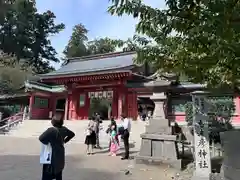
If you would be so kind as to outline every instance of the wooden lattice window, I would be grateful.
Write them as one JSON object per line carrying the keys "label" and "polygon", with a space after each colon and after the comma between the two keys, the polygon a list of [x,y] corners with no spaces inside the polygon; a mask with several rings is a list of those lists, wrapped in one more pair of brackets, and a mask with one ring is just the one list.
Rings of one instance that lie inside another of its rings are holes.
{"label": "wooden lattice window", "polygon": [[85,97],[86,99],[85,94],[80,94],[79,102],[79,106],[82,107],[86,106],[85,105]]}
{"label": "wooden lattice window", "polygon": [[49,99],[47,98],[39,97],[35,97],[34,100],[34,107],[39,108],[43,108],[41,109],[45,108],[48,108],[49,106]]}

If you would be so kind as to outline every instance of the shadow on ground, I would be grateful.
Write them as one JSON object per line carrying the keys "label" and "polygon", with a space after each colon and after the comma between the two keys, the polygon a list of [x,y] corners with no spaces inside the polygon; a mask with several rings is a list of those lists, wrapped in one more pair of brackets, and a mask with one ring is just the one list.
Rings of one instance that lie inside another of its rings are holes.
{"label": "shadow on ground", "polygon": [[[109,147],[105,147],[107,146],[103,147],[99,150],[100,149],[95,149],[95,154],[104,154],[109,153]],[[132,150],[135,146],[135,143],[131,143],[129,144],[130,152],[130,153],[133,152],[132,154],[137,152],[139,151],[131,151],[131,148]],[[124,147],[122,147],[121,146],[120,151],[124,151]],[[124,152],[119,153],[121,154]]]}
{"label": "shadow on ground", "polygon": [[[40,179],[41,175],[41,166],[39,163],[39,156],[15,155],[3,155],[5,156],[0,156],[0,174],[1,180],[29,180]],[[122,176],[122,173],[115,172],[102,171],[98,169],[100,168],[85,168],[84,165],[84,160],[80,158],[77,158],[69,156],[66,159],[66,166],[63,174],[64,178],[62,179],[67,180],[95,180],[93,179],[104,180],[109,179],[114,180],[123,179],[119,176]]]}

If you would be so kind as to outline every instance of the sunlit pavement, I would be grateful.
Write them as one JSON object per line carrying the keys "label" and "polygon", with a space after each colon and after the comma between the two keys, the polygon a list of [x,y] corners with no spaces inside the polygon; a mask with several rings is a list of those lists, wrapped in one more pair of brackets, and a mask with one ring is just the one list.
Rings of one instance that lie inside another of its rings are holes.
{"label": "sunlit pavement", "polygon": [[[141,165],[135,165],[134,160],[121,161],[120,158],[122,156],[112,157],[108,156],[107,149],[97,150],[94,156],[85,156],[85,146],[82,144],[70,143],[66,145],[66,165],[63,175],[65,180],[122,180],[126,179],[137,180],[144,180],[148,179],[165,180],[172,179],[173,174],[174,172],[166,167],[152,167]],[[37,180],[41,179],[41,166],[39,163],[39,158],[40,144],[37,139],[29,138],[21,138],[9,137],[0,137],[0,180]],[[137,152],[132,149],[131,156],[134,156]]]}

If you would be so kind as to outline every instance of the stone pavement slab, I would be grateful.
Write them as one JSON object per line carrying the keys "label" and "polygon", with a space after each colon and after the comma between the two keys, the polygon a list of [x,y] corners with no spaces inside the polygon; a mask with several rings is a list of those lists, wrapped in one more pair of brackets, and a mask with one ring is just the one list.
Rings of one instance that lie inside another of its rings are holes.
{"label": "stone pavement slab", "polygon": [[[126,180],[124,179],[133,180],[155,180],[170,180],[175,175],[176,171],[167,167],[163,166],[159,167],[152,167],[144,165],[135,165],[134,160],[121,161],[119,156],[115,157],[111,157],[107,156],[107,152],[103,150],[98,150],[95,155],[91,156],[85,156],[85,146],[82,144],[70,143],[66,145],[66,167],[63,174],[65,180]],[[37,139],[29,138],[0,137],[0,180],[40,180],[41,176],[41,165],[39,164],[39,160],[40,144]],[[132,155],[136,154],[136,152],[132,150]]]}

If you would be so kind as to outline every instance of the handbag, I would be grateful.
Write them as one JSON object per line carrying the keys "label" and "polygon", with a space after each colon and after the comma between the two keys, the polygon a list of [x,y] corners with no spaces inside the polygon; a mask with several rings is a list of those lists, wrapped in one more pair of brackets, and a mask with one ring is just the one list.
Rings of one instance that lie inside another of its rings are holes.
{"label": "handbag", "polygon": [[40,160],[40,164],[51,164],[52,156],[52,148],[50,143],[46,144],[48,145],[43,144],[41,145]]}
{"label": "handbag", "polygon": [[[40,164],[51,164],[52,158],[52,147],[50,143],[46,144],[48,145],[42,143],[41,147],[40,156]],[[56,133],[56,139],[57,139],[59,135],[63,144],[64,144],[64,142],[62,138],[58,129],[56,128],[55,127]]]}
{"label": "handbag", "polygon": [[88,128],[85,132],[86,136],[90,136],[91,134],[91,132]]}

